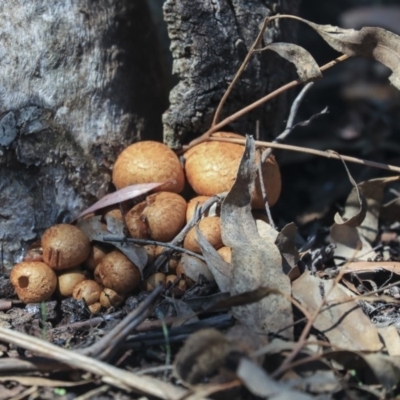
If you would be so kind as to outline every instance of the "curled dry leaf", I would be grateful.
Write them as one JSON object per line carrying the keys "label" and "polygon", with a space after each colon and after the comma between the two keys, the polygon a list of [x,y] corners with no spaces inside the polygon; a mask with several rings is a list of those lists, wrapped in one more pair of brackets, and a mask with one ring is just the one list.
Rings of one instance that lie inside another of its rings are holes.
{"label": "curled dry leaf", "polygon": [[292,289],[294,298],[301,302],[302,305],[312,316],[324,301],[329,305],[335,305],[320,312],[314,322],[314,327],[324,334],[328,338],[330,343],[337,346],[351,350],[359,350],[378,351],[382,349],[382,345],[376,328],[360,307],[353,301],[343,302],[350,298],[343,287],[331,280],[323,280],[312,276],[306,271],[300,278],[293,282]]}
{"label": "curled dry leaf", "polygon": [[271,43],[263,49],[275,51],[280,56],[295,65],[300,81],[305,82],[322,78],[322,74],[319,67],[317,63],[313,57],[307,50],[300,46],[290,43]]}
{"label": "curled dry leaf", "polygon": [[304,22],[312,28],[334,49],[349,56],[357,56],[375,59],[391,69],[393,73],[389,78],[390,82],[400,91],[400,37],[393,33],[382,28],[372,27],[365,27],[360,30],[348,29],[343,29],[336,26],[328,25],[319,25],[298,17],[290,17]]}
{"label": "curled dry leaf", "polygon": [[399,176],[391,176],[393,177],[388,177],[373,179],[360,183],[358,186],[365,198],[367,203],[367,212],[365,218],[362,223],[358,228],[359,233],[371,244],[376,240],[378,233],[378,227],[380,212],[382,205],[384,190],[387,184],[399,180]]}
{"label": "curled dry leaf", "polygon": [[[335,217],[335,223],[331,229],[331,235],[332,241],[336,243],[337,247],[334,254],[340,256],[350,259],[355,257],[357,251],[363,249],[361,260],[365,259],[373,258],[372,245],[376,239],[378,232],[378,227],[380,212],[382,206],[383,192],[386,185],[391,182],[397,181],[399,176],[372,179],[356,185],[350,176],[350,179],[353,185],[353,189],[348,197],[345,204],[344,213],[342,218],[337,214]],[[344,220],[344,223],[339,222]]]}
{"label": "curled dry leaf", "polygon": [[[360,250],[364,251],[364,257],[370,257],[374,255],[368,252],[372,251],[372,247],[368,244],[366,240],[361,237],[357,229],[362,223],[365,218],[367,211],[367,203],[365,197],[351,175],[345,163],[343,162],[345,168],[350,182],[352,184],[353,188],[346,202],[343,215],[336,213],[334,218],[335,222],[331,228],[331,241],[336,245],[335,254],[338,257],[346,259],[352,259],[359,255]],[[341,260],[335,259],[335,262],[341,263]]]}
{"label": "curled dry leaf", "polygon": [[[254,290],[262,286],[277,289],[284,293],[291,294],[290,282],[288,278],[282,271],[282,258],[278,249],[273,240],[267,240],[259,236],[256,225],[251,213],[251,195],[253,191],[257,168],[255,161],[255,146],[254,141],[251,137],[247,137],[244,154],[240,163],[236,180],[233,186],[224,201],[221,208],[221,220],[222,238],[225,245],[232,248],[232,274],[230,291],[232,295]],[[282,328],[293,323],[293,319],[291,303],[283,296],[273,294],[253,304],[233,308],[233,315],[243,324],[257,331],[266,332],[277,332]],[[282,333],[288,338],[292,338],[292,331],[286,330]]]}

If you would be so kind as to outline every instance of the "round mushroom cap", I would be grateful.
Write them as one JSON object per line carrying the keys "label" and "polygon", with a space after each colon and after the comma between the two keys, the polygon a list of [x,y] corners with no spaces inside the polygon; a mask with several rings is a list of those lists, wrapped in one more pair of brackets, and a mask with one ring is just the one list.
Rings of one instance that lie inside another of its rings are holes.
{"label": "round mushroom cap", "polygon": [[[201,220],[198,225],[199,229],[209,243],[216,249],[218,249],[223,246],[221,235],[221,226],[220,217],[215,216],[213,217],[206,217]],[[193,227],[186,236],[184,240],[183,247],[187,249],[197,253],[201,253],[201,249],[197,241],[197,234],[196,229],[197,228]]]}
{"label": "round mushroom cap", "polygon": [[156,241],[167,242],[173,239],[185,225],[187,203],[181,196],[175,193],[165,192],[159,192],[146,197],[145,201],[138,204],[131,209],[125,216],[126,223],[131,236],[137,238],[145,238],[150,237]]}
{"label": "round mushroom cap", "polygon": [[51,297],[55,290],[57,285],[57,277],[54,271],[49,266],[42,262],[38,261],[26,261],[15,265],[10,272],[10,280],[15,289],[20,300],[25,303],[37,303],[48,300]]}
{"label": "round mushroom cap", "polygon": [[157,286],[161,284],[165,287],[166,281],[166,276],[165,274],[161,272],[156,272],[158,273],[153,274],[143,281],[142,286],[143,290],[150,291],[154,290]]}
{"label": "round mushroom cap", "polygon": [[59,224],[49,227],[44,233],[42,237],[43,257],[44,262],[52,268],[56,270],[61,270],[75,267],[86,260],[90,253],[91,249],[90,242],[86,235],[78,228],[76,226],[68,224]]}
{"label": "round mushroom cap", "polygon": [[232,251],[231,247],[224,246],[217,250],[217,251],[224,261],[225,261],[230,264],[231,263]]}
{"label": "round mushroom cap", "polygon": [[119,294],[113,290],[109,288],[104,288],[100,296],[100,302],[101,304],[104,308],[117,307],[121,305],[124,302],[125,298],[124,296]]}
{"label": "round mushroom cap", "polygon": [[72,295],[74,299],[79,300],[83,299],[88,306],[93,304],[99,302],[100,296],[102,289],[98,283],[93,280],[84,280],[77,284],[74,289]]}
{"label": "round mushroom cap", "polygon": [[211,196],[207,196],[201,195],[193,198],[188,201],[186,215],[186,221],[188,222],[192,219],[197,206],[199,209],[209,198],[210,200]]}
{"label": "round mushroom cap", "polygon": [[169,183],[161,187],[160,190],[178,193],[183,190],[185,180],[183,171],[178,157],[169,147],[162,143],[153,141],[142,141],[133,144],[124,149],[120,154],[117,159],[114,166],[112,177],[113,182],[117,189],[120,189],[130,185],[142,183],[164,182],[175,179],[176,183]]}
{"label": "round mushroom cap", "polygon": [[[235,181],[238,169],[244,150],[244,146],[239,144],[213,141],[201,143],[188,150],[185,154],[185,169],[187,180],[195,192],[200,195],[210,196],[227,191],[229,191]],[[263,180],[266,190],[269,205],[272,206],[277,202],[281,191],[281,176],[279,167],[273,155],[270,155],[262,165]],[[252,198],[252,208],[264,208],[262,194],[258,178],[257,176],[255,191]],[[218,132],[212,136],[221,137],[236,137],[243,138],[243,136],[222,132]]]}
{"label": "round mushroom cap", "polygon": [[140,269],[134,265],[127,257],[118,251],[112,251],[105,256],[96,268],[95,275],[100,279],[103,286],[113,290],[119,294],[123,295],[133,290],[139,286],[141,279]]}
{"label": "round mushroom cap", "polygon": [[107,253],[107,251],[105,247],[96,243],[91,246],[91,249],[88,258],[86,259],[84,264],[86,268],[92,271],[93,271],[101,260]]}
{"label": "round mushroom cap", "polygon": [[60,295],[66,297],[71,296],[76,285],[82,281],[86,280],[86,276],[84,271],[80,267],[76,268],[65,270],[58,274],[58,291]]}

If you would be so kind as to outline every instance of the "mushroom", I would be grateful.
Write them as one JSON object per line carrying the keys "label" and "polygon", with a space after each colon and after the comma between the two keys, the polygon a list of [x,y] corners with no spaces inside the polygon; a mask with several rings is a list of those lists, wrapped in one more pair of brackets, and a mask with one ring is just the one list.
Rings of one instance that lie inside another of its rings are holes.
{"label": "mushroom", "polygon": [[166,276],[164,273],[158,272],[148,277],[142,284],[143,290],[150,291],[154,290],[161,283],[164,287],[166,283]]}
{"label": "mushroom", "polygon": [[48,300],[51,297],[55,290],[57,285],[57,277],[54,271],[45,263],[38,261],[23,261],[13,267],[10,273],[10,280],[15,289],[19,299],[25,303],[37,303]]}
{"label": "mushroom", "polygon": [[[212,217],[205,217],[199,222],[198,227],[208,242],[216,249],[217,249],[223,246],[221,235],[221,229],[220,218],[216,216]],[[202,253],[197,241],[197,234],[196,227],[193,227],[186,236],[184,240],[183,247],[187,249],[197,253]]]}
{"label": "mushroom", "polygon": [[69,269],[62,272],[58,274],[58,291],[60,295],[66,297],[71,296],[76,285],[81,282],[87,279],[84,271],[80,268],[72,268],[74,269]]}
{"label": "mushroom", "polygon": [[232,251],[231,247],[224,246],[217,250],[217,251],[224,261],[225,261],[230,264],[231,263],[231,259]]}
{"label": "mushroom", "polygon": [[99,302],[100,296],[102,289],[98,283],[93,280],[84,280],[76,285],[73,291],[72,295],[74,299],[79,300],[84,300],[87,306],[89,306],[95,303]]}
{"label": "mushroom", "polygon": [[97,281],[96,277],[100,280],[103,286],[111,289],[121,295],[126,294],[139,286],[141,279],[140,269],[132,263],[127,257],[118,251],[112,251],[105,256],[95,269],[95,278]]}
{"label": "mushroom", "polygon": [[58,224],[47,229],[42,236],[43,259],[45,263],[55,270],[61,270],[75,267],[86,260],[89,255],[91,249],[90,242],[86,235],[77,227],[69,224]]}
{"label": "mushroom", "polygon": [[[180,279],[176,286],[175,287],[170,289],[172,294],[177,297],[178,297],[182,296],[185,292],[187,288],[186,282],[184,279]],[[177,278],[177,275],[171,274],[172,275],[167,275],[166,280],[166,285],[170,285],[172,286],[175,282]]]}
{"label": "mushroom", "polygon": [[102,246],[96,243],[91,246],[91,250],[88,257],[85,261],[84,265],[90,270],[93,271],[101,260],[102,260],[107,253],[107,250]]}
{"label": "mushroom", "polygon": [[125,297],[124,296],[119,294],[113,290],[109,288],[104,288],[100,295],[100,301],[101,305],[105,308],[116,307],[120,306],[124,301]]}
{"label": "mushroom", "polygon": [[[239,144],[213,141],[201,143],[188,150],[185,154],[185,171],[188,182],[197,194],[210,196],[230,190],[236,178],[238,167],[244,151],[244,146]],[[272,206],[277,202],[281,191],[281,176],[279,167],[273,155],[270,155],[262,165],[262,171],[263,179],[266,190],[269,205]],[[257,176],[255,189],[252,199],[252,208],[264,208],[264,203],[258,178]],[[226,137],[245,138],[242,136],[225,132],[214,133],[212,137]]]}
{"label": "mushroom", "polygon": [[[173,254],[168,253],[168,260],[167,264],[170,271],[175,271],[181,257],[181,253],[171,253]],[[154,252],[154,258],[156,259],[161,255],[167,251],[168,251],[167,248],[163,247],[164,246],[157,245]]]}
{"label": "mushroom", "polygon": [[175,193],[165,192],[159,192],[146,197],[146,200],[133,207],[125,216],[126,224],[132,237],[137,238],[151,238],[158,241],[167,242],[173,239],[179,232],[185,224],[185,217],[187,205],[186,201],[179,195]]}
{"label": "mushroom", "polygon": [[[192,219],[197,206],[198,208],[202,206],[207,200],[211,198],[210,196],[206,196],[200,195],[202,196],[197,196],[188,201],[186,215],[186,221],[188,222]],[[208,212],[205,216],[209,216]]]}
{"label": "mushroom", "polygon": [[185,180],[183,171],[179,160],[177,156],[169,147],[162,143],[153,141],[141,141],[133,144],[124,149],[120,154],[117,159],[114,166],[112,177],[113,182],[117,189],[123,188],[129,185],[143,183],[164,182],[173,180],[176,182],[164,184],[159,190],[180,193],[183,189]]}
{"label": "mushroom", "polygon": [[96,302],[88,306],[89,310],[91,313],[92,314],[98,314],[101,310],[102,305],[101,304],[100,302]]}

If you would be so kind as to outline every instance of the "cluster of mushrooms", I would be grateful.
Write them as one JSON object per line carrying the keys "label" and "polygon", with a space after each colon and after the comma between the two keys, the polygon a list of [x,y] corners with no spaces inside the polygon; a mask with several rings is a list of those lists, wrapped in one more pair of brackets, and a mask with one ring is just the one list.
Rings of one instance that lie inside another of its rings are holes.
{"label": "cluster of mushrooms", "polygon": [[[10,274],[11,281],[20,300],[25,303],[36,303],[48,300],[55,294],[62,298],[71,296],[78,300],[84,300],[91,313],[96,314],[103,308],[116,307],[123,303],[127,295],[138,289],[151,290],[158,284],[170,285],[178,281],[176,295],[182,294],[196,280],[200,273],[207,275],[205,263],[193,256],[186,257],[184,261],[180,254],[173,255],[168,262],[168,273],[159,272],[142,281],[139,268],[121,252],[97,242],[92,243],[81,229],[71,224],[58,224],[47,229],[41,239],[40,251],[29,252],[23,261],[13,267]],[[234,183],[244,146],[239,144],[213,141],[204,142],[193,147],[185,153],[184,169],[176,154],[164,144],[152,141],[143,141],[131,145],[124,149],[118,157],[113,169],[113,183],[117,189],[140,183],[168,182],[122,215],[120,207],[103,211],[103,216],[110,215],[126,224],[130,237],[138,239],[147,239],[167,243],[173,240],[192,217],[196,209],[212,196],[229,190]],[[222,243],[220,219],[218,213],[203,215],[198,225],[201,232],[226,262],[230,262],[230,249]],[[274,157],[270,155],[262,166],[262,174],[270,206],[274,205],[279,197],[281,189],[281,179],[279,167]],[[184,239],[182,247],[200,255],[201,250],[197,242],[196,229],[192,228]],[[252,199],[252,206],[255,210],[264,208],[261,188],[257,183]],[[165,249],[161,246],[145,245],[149,264]],[[185,189],[186,181],[197,195],[188,201],[179,194]],[[220,132],[212,136],[240,138],[244,137],[233,133]]]}

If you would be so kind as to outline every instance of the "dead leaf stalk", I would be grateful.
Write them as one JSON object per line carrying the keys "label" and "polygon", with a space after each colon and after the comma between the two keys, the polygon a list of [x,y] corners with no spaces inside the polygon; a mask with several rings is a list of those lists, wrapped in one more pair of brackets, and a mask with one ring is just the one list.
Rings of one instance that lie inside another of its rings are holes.
{"label": "dead leaf stalk", "polygon": [[[309,148],[285,144],[276,143],[265,141],[255,141],[256,146],[263,147],[267,147],[285,150],[300,152],[322,157],[339,160],[341,159],[347,162],[349,162],[386,170],[398,173],[400,173],[400,167],[396,166],[358,158],[342,155],[339,156],[339,154],[330,150],[322,151]],[[222,138],[210,137],[207,141],[217,141],[241,144],[244,145],[245,143],[245,139],[227,138]]]}

